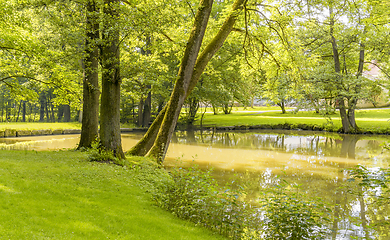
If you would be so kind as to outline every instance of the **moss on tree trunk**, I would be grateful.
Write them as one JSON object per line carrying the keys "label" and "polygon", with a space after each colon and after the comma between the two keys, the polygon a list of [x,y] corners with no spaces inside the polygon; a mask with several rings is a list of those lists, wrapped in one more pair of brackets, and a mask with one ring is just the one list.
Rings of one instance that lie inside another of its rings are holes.
{"label": "moss on tree trunk", "polygon": [[90,148],[92,144],[98,137],[98,129],[99,121],[98,123],[99,109],[99,94],[100,96],[98,73],[98,47],[95,43],[99,38],[99,26],[96,14],[98,11],[95,1],[91,0],[87,2],[86,21],[86,39],[85,44],[86,50],[86,55],[84,59],[84,64],[83,95],[83,113],[81,135],[78,148]]}
{"label": "moss on tree trunk", "polygon": [[101,111],[100,120],[100,144],[102,149],[112,151],[115,156],[119,158],[124,158],[124,154],[122,149],[120,129],[120,87],[121,83],[120,72],[119,47],[119,30],[113,27],[116,20],[117,22],[118,14],[115,10],[114,4],[118,4],[118,0],[105,0],[103,11],[105,15],[103,23],[104,34],[103,35],[103,43],[101,55],[102,63],[102,91],[100,113]]}
{"label": "moss on tree trunk", "polygon": [[[200,78],[200,77],[208,63],[215,54],[221,47],[228,36],[232,30],[237,19],[243,8],[243,4],[245,3],[245,0],[236,0],[232,7],[231,12],[228,16],[220,29],[217,34],[205,48],[201,53],[197,59],[194,68],[186,95],[186,98],[190,94],[195,87]],[[132,155],[137,155],[142,156],[146,154],[149,150],[154,142],[164,117],[165,116],[160,113],[151,126],[148,131],[144,136],[128,153]],[[163,111],[164,115],[167,108],[166,105]]]}
{"label": "moss on tree trunk", "polygon": [[195,17],[193,29],[192,29],[185,51],[178,74],[174,89],[169,100],[164,118],[155,141],[148,155],[157,159],[157,162],[162,163],[166,153],[171,137],[176,125],[180,112],[182,106],[187,95],[188,90],[194,69],[195,64],[203,38],[212,8],[213,0],[201,0],[198,10]]}

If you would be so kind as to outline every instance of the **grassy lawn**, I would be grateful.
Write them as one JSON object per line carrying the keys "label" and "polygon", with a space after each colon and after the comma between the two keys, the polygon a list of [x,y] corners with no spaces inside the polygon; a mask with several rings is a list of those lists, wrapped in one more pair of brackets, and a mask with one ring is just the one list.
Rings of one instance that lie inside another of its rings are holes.
{"label": "grassy lawn", "polygon": [[[301,124],[322,125],[326,124],[334,126],[335,129],[341,127],[341,121],[338,113],[325,118],[325,117],[312,111],[301,111],[296,114],[292,112],[288,112],[283,114],[279,111],[261,112],[264,111],[269,111],[269,109],[263,110],[258,108],[254,109],[259,111],[254,113],[252,109],[247,107],[247,111],[240,109],[238,111],[234,109],[231,114],[221,114],[215,115],[211,113],[206,113],[203,120],[204,125],[230,126],[247,125],[261,125],[265,124],[272,125],[289,123],[292,124]],[[356,121],[358,126],[362,129],[368,131],[375,131],[379,129],[384,130],[390,130],[390,109],[377,109],[373,110],[356,110]],[[195,124],[200,125],[200,116]]]}
{"label": "grassy lawn", "polygon": [[84,153],[70,151],[48,152],[20,151],[0,151],[0,239],[224,239],[208,231],[176,218],[171,214],[159,208],[153,204],[151,197],[142,186],[146,186],[141,180],[142,170],[128,169],[114,165],[86,162]]}
{"label": "grassy lawn", "polygon": [[71,122],[67,123],[63,122],[57,123],[50,123],[30,122],[1,122],[0,125],[0,130],[10,129],[27,130],[35,130],[50,129],[54,130],[55,129],[81,129],[81,123],[75,122]]}

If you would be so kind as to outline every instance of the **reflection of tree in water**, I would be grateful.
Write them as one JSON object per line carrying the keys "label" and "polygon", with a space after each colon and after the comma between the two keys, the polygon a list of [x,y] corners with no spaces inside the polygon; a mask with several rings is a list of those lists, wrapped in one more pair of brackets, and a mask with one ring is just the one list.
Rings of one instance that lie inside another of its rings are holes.
{"label": "reflection of tree in water", "polygon": [[360,138],[359,136],[355,135],[343,135],[343,139],[341,144],[341,148],[340,157],[355,159],[355,154],[356,144]]}
{"label": "reflection of tree in water", "polygon": [[[212,145],[218,147],[227,147],[272,150],[287,152],[292,152],[302,154],[308,154],[318,156],[336,156],[354,159],[356,156],[356,145],[362,136],[356,135],[348,135],[344,134],[323,137],[319,135],[304,136],[283,134],[247,132],[231,132],[209,131],[199,131],[189,130],[176,132],[173,141],[185,144],[197,144]],[[374,151],[375,147],[379,147],[379,142],[371,139],[368,146]]]}
{"label": "reflection of tree in water", "polygon": [[[381,206],[369,203],[365,195],[365,190],[355,182],[347,182],[345,172],[339,171],[336,178],[329,178],[318,175],[314,176],[307,173],[300,173],[286,174],[281,177],[291,183],[294,182],[301,185],[302,191],[306,192],[308,196],[316,196],[320,197],[331,204],[331,216],[333,223],[329,226],[332,230],[331,239],[343,239],[343,236],[349,238],[369,239],[376,234],[370,229],[370,225],[375,224],[378,218],[384,218],[390,214],[388,206]],[[192,144],[203,144],[221,147],[232,147],[256,149],[263,149],[298,153],[303,154],[311,154],[317,156],[332,156],[352,159],[359,158],[357,151],[357,143],[365,136],[357,135],[347,135],[343,134],[327,136],[316,135],[306,136],[300,136],[285,134],[242,132],[224,132],[204,131],[202,132],[191,132],[183,133],[178,137],[180,142]],[[234,178],[236,182],[249,185],[246,197],[248,199],[258,199],[262,193],[264,184],[273,177],[264,173],[254,172],[242,172],[240,173],[229,171],[220,170],[215,173],[215,177],[221,181],[230,182]],[[364,151],[378,151],[380,142],[377,140],[368,140]],[[341,170],[350,167],[347,163],[341,162],[336,165]],[[379,233],[387,235],[387,228],[378,228]],[[355,195],[348,191],[354,188]],[[324,164],[333,164],[330,162]]]}

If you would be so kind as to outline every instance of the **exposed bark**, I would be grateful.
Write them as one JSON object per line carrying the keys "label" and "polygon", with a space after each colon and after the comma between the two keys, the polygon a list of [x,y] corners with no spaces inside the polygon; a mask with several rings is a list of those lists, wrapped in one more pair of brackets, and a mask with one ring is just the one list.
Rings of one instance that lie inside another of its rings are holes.
{"label": "exposed bark", "polygon": [[183,104],[187,95],[195,64],[197,58],[212,8],[213,0],[201,0],[198,10],[196,14],[193,28],[191,32],[181,64],[176,82],[168,104],[167,110],[155,141],[148,155],[157,159],[158,164],[163,162],[172,134],[174,130]]}
{"label": "exposed bark", "polygon": [[[78,147],[79,148],[90,148],[92,144],[98,138],[98,128],[99,124],[98,120],[99,114],[99,97],[100,95],[98,73],[98,63],[99,51],[96,42],[99,38],[99,26],[97,17],[98,9],[95,0],[91,0],[87,2],[86,27],[85,56],[84,60],[83,97],[83,112],[80,111],[80,116],[82,113],[82,125],[80,141]],[[69,117],[65,116],[65,121],[70,120],[70,108],[69,110]]]}
{"label": "exposed bark", "polygon": [[144,99],[143,95],[141,95],[140,100],[138,106],[138,119],[137,126],[141,126],[143,121],[143,115],[144,103]]}
{"label": "exposed bark", "polygon": [[119,42],[119,30],[113,25],[117,20],[119,15],[115,8],[119,1],[117,0],[105,0],[103,10],[105,17],[103,23],[103,43],[101,55],[102,63],[102,89],[100,114],[100,145],[103,150],[112,151],[115,157],[124,158],[124,154],[122,148],[120,130],[120,88],[121,84],[120,69]]}
{"label": "exposed bark", "polygon": [[[145,98],[142,114],[142,121],[141,123],[142,127],[148,127],[151,119],[151,102],[152,104],[151,97],[151,86],[150,84],[145,87],[148,89],[148,93],[146,99]],[[151,40],[150,36],[147,36],[146,39],[146,43],[144,48],[141,48],[141,54],[148,56],[152,55],[151,54],[150,46],[151,44]]]}
{"label": "exposed bark", "polygon": [[64,110],[63,108],[64,118],[64,122],[70,122],[71,119],[70,106],[71,105],[67,104],[63,106]]}
{"label": "exposed bark", "polygon": [[192,125],[196,118],[196,115],[200,105],[199,99],[195,97],[192,97],[188,99],[188,105],[187,103],[188,108],[188,112],[186,118],[186,123],[190,125]]}
{"label": "exposed bark", "polygon": [[57,121],[60,122],[61,122],[64,114],[64,105],[60,105],[59,107],[58,105],[57,117]]}
{"label": "exposed bark", "polygon": [[277,103],[277,105],[281,108],[282,112],[282,114],[285,114],[286,112],[285,107],[285,103],[283,99],[280,103]]}
{"label": "exposed bark", "polygon": [[[149,91],[146,100],[145,98],[142,114],[142,127],[148,127],[151,119],[151,91]],[[151,87],[149,84],[148,89],[152,88]]]}
{"label": "exposed bark", "polygon": [[157,117],[153,122],[146,133],[140,141],[131,149],[126,153],[130,155],[141,156],[142,156],[146,155],[153,145],[154,142],[157,136],[159,129],[164,118],[166,112],[167,106],[165,106],[160,112]]}
{"label": "exposed bark", "polygon": [[[42,122],[44,121],[45,115],[44,117],[45,113],[46,97],[44,92],[41,92],[40,95],[40,116],[39,121]],[[6,114],[6,118],[7,120],[7,116]]]}
{"label": "exposed bark", "polygon": [[16,119],[16,121],[17,123],[19,119],[22,106],[22,102],[23,102],[22,100],[19,104],[18,111]]}
{"label": "exposed bark", "polygon": [[[192,92],[200,78],[200,77],[208,63],[215,54],[221,47],[228,36],[232,30],[237,19],[241,11],[242,11],[245,0],[236,0],[232,7],[231,12],[216,35],[212,40],[201,53],[197,59],[195,65],[194,69],[187,94],[187,97]],[[161,115],[162,111],[165,115],[166,106],[165,106],[153,123],[146,134],[144,136],[128,153],[132,155],[136,155],[143,156],[149,151],[151,142],[153,143],[163,119],[164,115]]]}
{"label": "exposed bark", "polygon": [[22,106],[22,122],[26,122],[26,101],[23,101]]}

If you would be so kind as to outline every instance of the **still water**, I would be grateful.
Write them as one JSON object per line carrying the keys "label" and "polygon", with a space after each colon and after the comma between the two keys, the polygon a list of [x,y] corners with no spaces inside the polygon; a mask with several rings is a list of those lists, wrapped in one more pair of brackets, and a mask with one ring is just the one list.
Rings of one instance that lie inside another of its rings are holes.
{"label": "still water", "polygon": [[[261,197],[263,187],[282,179],[300,186],[299,191],[304,192],[309,196],[321,198],[332,206],[333,223],[330,227],[333,231],[331,239],[390,239],[390,221],[390,208],[387,204],[381,205],[374,204],[372,200],[364,190],[355,183],[348,183],[345,169],[353,167],[359,164],[376,171],[380,168],[387,168],[390,163],[390,153],[384,150],[382,145],[390,140],[390,136],[356,135],[347,135],[302,131],[265,131],[222,132],[206,131],[182,131],[176,132],[172,139],[164,164],[169,167],[174,166],[189,166],[195,163],[202,168],[213,168],[215,177],[222,182],[234,181],[247,185],[246,200],[254,202]],[[60,135],[52,136],[9,138],[0,139],[0,149],[49,150],[75,148],[79,140],[79,135]],[[122,134],[123,150],[129,150],[141,138],[141,134]],[[351,189],[361,194],[351,194],[347,189]],[[375,231],[369,227],[375,224],[378,226]]]}

